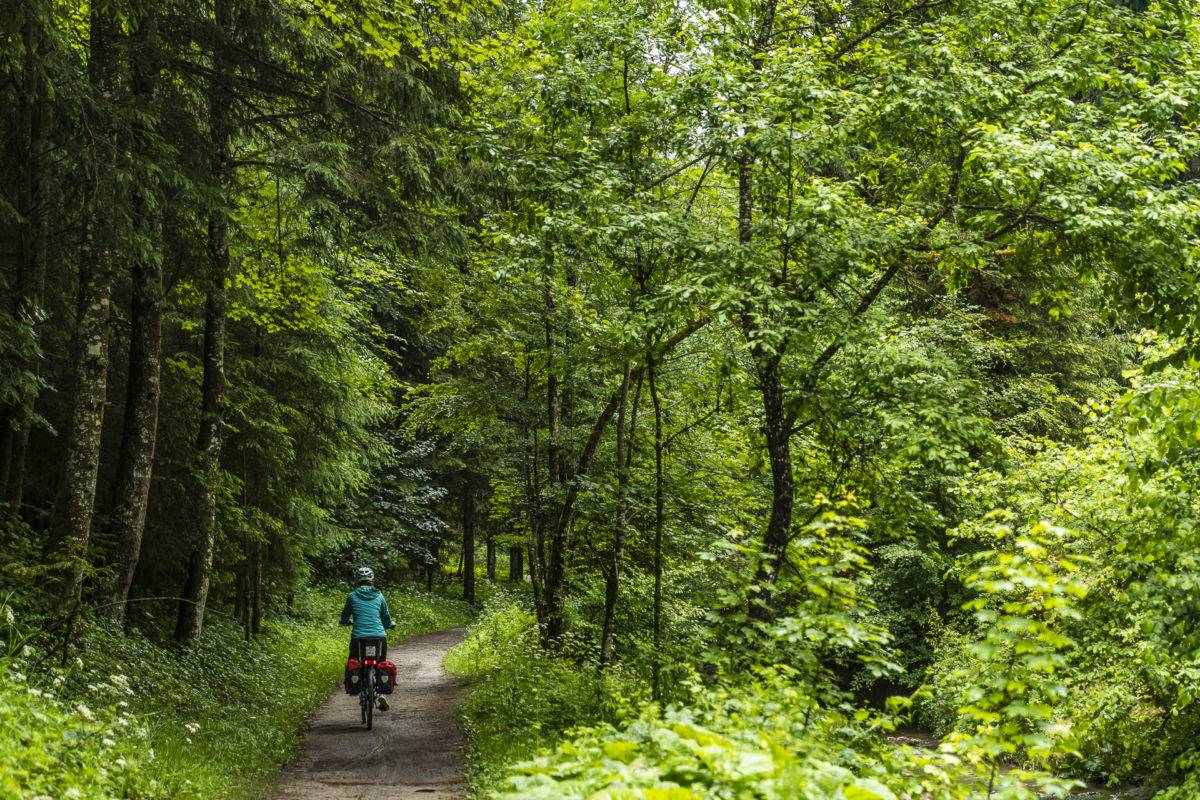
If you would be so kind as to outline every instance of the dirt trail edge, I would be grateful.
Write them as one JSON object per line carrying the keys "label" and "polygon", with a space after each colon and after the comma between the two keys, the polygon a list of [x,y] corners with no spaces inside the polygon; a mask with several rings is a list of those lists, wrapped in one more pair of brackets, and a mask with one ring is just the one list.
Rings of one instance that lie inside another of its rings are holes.
{"label": "dirt trail edge", "polygon": [[340,688],[310,718],[304,756],[288,765],[280,775],[272,800],[456,800],[462,797],[463,765],[461,751],[464,739],[454,712],[464,698],[461,682],[442,671],[441,663],[446,651],[463,639],[466,629],[456,628],[410,638],[389,648],[388,656],[397,666],[397,686],[389,698],[390,711],[376,712],[371,732],[360,721],[358,698],[345,695]]}

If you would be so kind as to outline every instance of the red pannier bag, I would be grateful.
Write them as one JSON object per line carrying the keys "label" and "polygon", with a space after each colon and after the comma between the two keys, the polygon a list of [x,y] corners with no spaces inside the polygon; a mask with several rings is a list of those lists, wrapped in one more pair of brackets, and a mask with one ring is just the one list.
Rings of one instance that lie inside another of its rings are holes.
{"label": "red pannier bag", "polygon": [[389,661],[383,661],[378,664],[377,670],[378,686],[381,694],[391,694],[394,690],[396,678],[396,668],[395,664]]}
{"label": "red pannier bag", "polygon": [[358,659],[354,658],[350,658],[347,663],[345,672],[344,687],[347,694],[356,695],[359,693],[361,680],[360,663]]}

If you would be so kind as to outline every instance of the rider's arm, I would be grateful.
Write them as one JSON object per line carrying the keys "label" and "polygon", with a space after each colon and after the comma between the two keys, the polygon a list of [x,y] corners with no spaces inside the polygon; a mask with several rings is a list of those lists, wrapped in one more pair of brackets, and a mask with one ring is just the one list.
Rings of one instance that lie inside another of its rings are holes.
{"label": "rider's arm", "polygon": [[339,624],[342,626],[347,626],[352,624],[352,618],[353,606],[351,598],[348,596],[343,608]]}
{"label": "rider's arm", "polygon": [[380,619],[385,629],[395,628],[395,623],[392,621],[386,600],[381,595],[380,600]]}

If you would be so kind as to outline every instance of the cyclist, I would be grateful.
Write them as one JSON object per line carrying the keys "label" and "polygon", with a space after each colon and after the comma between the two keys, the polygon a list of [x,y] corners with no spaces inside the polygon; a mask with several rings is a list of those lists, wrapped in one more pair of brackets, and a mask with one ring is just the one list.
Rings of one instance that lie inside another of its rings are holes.
{"label": "cyclist", "polygon": [[[387,651],[386,630],[397,627],[390,616],[386,601],[381,592],[373,586],[374,574],[370,567],[360,567],[356,572],[356,587],[348,596],[341,614],[340,625],[345,626],[353,625],[349,651],[349,657],[362,660],[361,651],[363,644],[373,641],[378,644],[379,661],[386,661]],[[385,712],[389,705],[381,694],[378,699],[378,709]]]}

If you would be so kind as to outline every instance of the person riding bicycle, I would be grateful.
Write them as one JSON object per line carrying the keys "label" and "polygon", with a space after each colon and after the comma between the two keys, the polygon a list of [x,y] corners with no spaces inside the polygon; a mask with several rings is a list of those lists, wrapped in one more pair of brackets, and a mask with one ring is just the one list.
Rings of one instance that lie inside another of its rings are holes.
{"label": "person riding bicycle", "polygon": [[[349,651],[349,657],[361,660],[362,646],[370,641],[378,644],[378,661],[386,661],[387,651],[386,630],[397,627],[390,616],[386,601],[381,592],[374,587],[374,573],[370,567],[360,567],[356,572],[356,588],[348,595],[341,614],[340,625],[345,626],[353,625]],[[378,699],[378,709],[385,712],[389,706],[381,694]]]}

